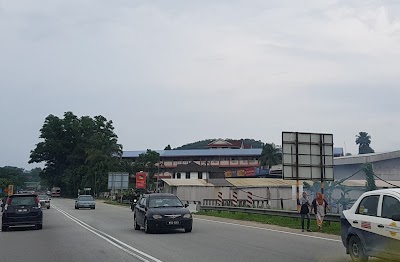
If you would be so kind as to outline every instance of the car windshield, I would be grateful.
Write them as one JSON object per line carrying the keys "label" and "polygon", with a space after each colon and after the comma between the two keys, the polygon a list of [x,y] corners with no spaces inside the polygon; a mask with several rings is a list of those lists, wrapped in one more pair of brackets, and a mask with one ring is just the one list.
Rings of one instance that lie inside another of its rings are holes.
{"label": "car windshield", "polygon": [[80,201],[93,201],[93,197],[91,196],[81,196],[77,199]]}
{"label": "car windshield", "polygon": [[39,199],[42,200],[47,200],[50,198],[46,195],[39,195]]}
{"label": "car windshield", "polygon": [[28,196],[24,197],[12,197],[11,199],[11,203],[8,205],[13,206],[32,205],[36,205],[35,198],[34,196]]}
{"label": "car windshield", "polygon": [[150,198],[149,206],[150,208],[169,207],[183,207],[182,203],[181,202],[178,198],[174,197],[161,197],[157,198]]}

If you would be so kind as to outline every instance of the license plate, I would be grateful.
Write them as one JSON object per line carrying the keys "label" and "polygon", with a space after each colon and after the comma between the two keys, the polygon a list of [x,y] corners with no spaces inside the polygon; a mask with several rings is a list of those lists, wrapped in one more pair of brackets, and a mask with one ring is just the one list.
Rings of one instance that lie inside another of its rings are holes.
{"label": "license plate", "polygon": [[167,224],[170,225],[178,225],[181,223],[178,221],[168,221]]}
{"label": "license plate", "polygon": [[18,209],[17,212],[27,212],[29,210],[25,209]]}

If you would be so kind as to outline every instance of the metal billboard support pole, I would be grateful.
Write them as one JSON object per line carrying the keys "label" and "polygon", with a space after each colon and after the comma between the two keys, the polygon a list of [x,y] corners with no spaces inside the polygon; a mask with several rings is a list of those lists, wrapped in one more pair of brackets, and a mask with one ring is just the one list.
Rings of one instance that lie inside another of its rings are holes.
{"label": "metal billboard support pole", "polygon": [[298,132],[296,132],[296,138],[295,142],[296,150],[296,190],[297,208],[298,213],[300,210],[300,200],[299,202],[300,196],[299,192],[300,194],[299,186],[300,188],[299,173],[299,161],[298,152],[299,154],[298,147]]}
{"label": "metal billboard support pole", "polygon": [[323,148],[324,146],[323,140],[323,136],[324,135],[320,134],[320,165],[321,173],[320,177],[321,187],[321,193],[324,198],[324,167],[323,162],[324,158],[323,154],[324,150]]}

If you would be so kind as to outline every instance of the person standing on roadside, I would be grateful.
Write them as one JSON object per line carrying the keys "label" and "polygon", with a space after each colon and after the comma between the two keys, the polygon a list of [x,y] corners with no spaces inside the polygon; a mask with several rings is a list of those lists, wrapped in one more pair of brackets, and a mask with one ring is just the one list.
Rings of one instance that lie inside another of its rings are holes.
{"label": "person standing on roadside", "polygon": [[304,221],[307,217],[307,232],[311,232],[310,225],[310,208],[312,207],[309,200],[306,192],[305,191],[302,194],[302,196],[299,200],[300,210],[301,218],[301,222],[302,232],[304,232]]}
{"label": "person standing on roadside", "polygon": [[318,192],[316,197],[313,201],[312,204],[313,208],[313,212],[315,213],[316,218],[319,231],[322,232],[322,225],[324,218],[326,214],[327,209],[329,209],[328,205],[322,194]]}

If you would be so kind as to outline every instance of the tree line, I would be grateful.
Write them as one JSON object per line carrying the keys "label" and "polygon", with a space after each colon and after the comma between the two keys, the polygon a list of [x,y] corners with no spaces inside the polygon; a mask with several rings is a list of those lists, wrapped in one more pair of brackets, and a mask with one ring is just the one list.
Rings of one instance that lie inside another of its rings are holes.
{"label": "tree line", "polygon": [[[150,175],[150,184],[154,175],[158,170],[158,163],[161,157],[157,152],[149,149],[134,162],[122,159],[122,145],[118,143],[118,137],[114,131],[113,122],[100,115],[92,117],[86,116],[79,117],[70,112],[65,112],[61,118],[51,114],[46,117],[39,136],[41,140],[31,152],[29,163],[44,163],[45,167],[40,171],[40,178],[47,183],[49,187],[56,186],[60,187],[65,195],[75,196],[78,190],[87,187],[93,188],[93,192],[100,192],[107,191],[108,172],[128,172],[133,174],[139,171],[147,171]],[[265,143],[252,139],[245,139],[245,143],[251,143],[254,148],[262,148],[261,165],[269,167],[282,163],[282,153],[280,147],[272,143]],[[360,146],[361,153],[374,151],[370,148],[371,138],[366,132],[360,132],[355,142]],[[207,139],[185,145],[175,149],[187,149],[204,148],[213,139]],[[4,180],[5,176],[1,176],[3,185],[9,182]],[[172,150],[169,144],[164,150]],[[17,179],[15,183],[21,183]]]}

